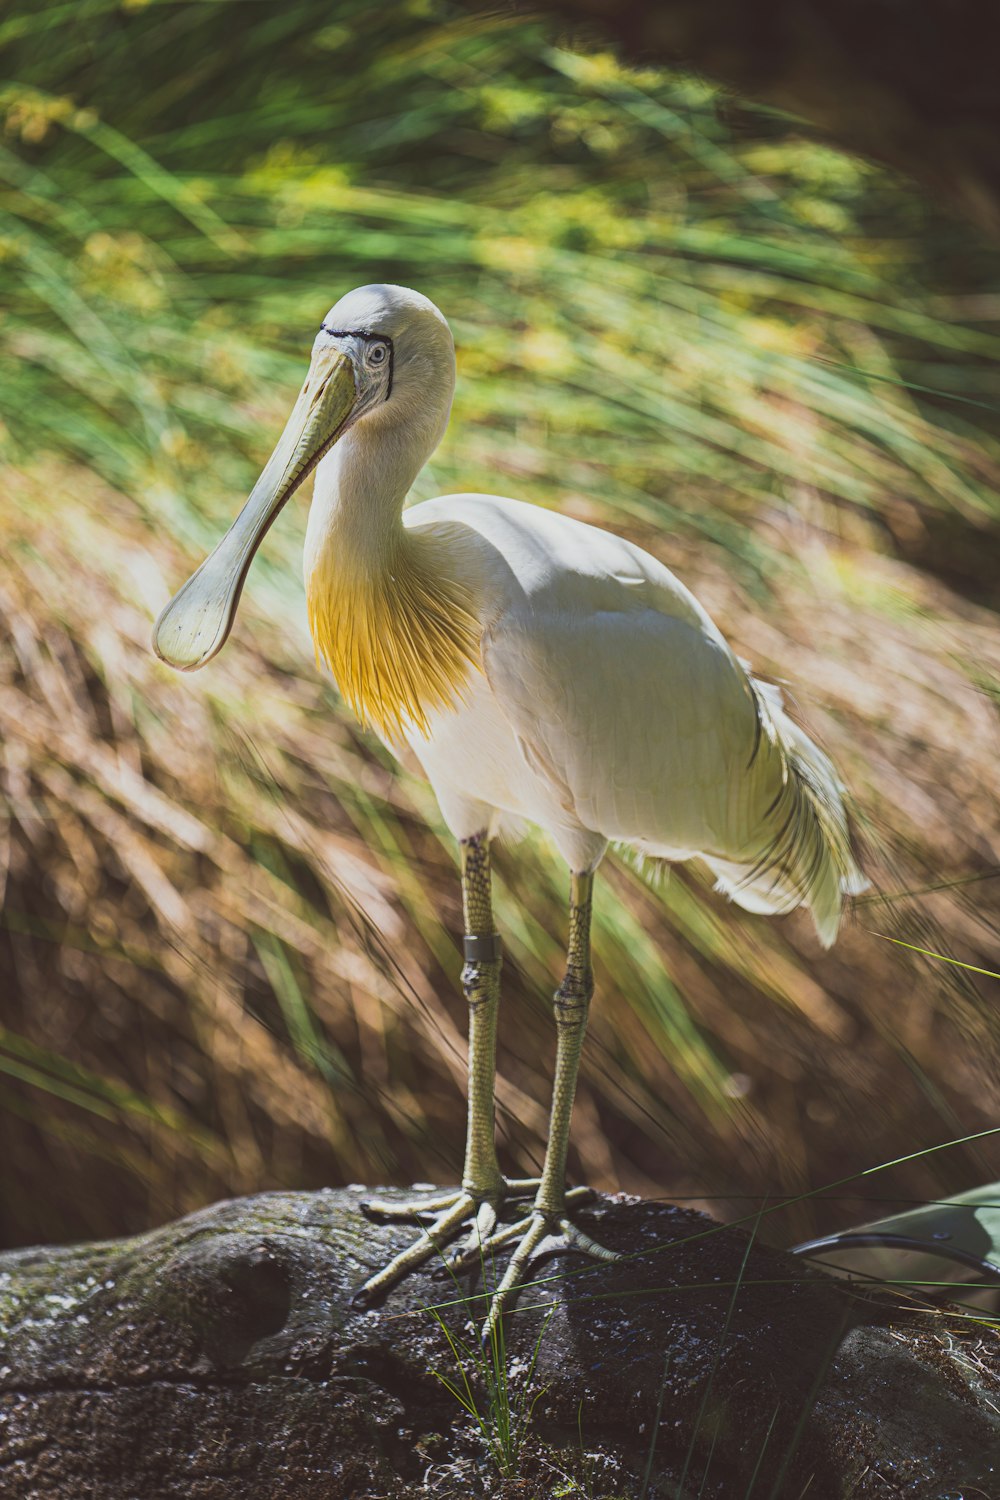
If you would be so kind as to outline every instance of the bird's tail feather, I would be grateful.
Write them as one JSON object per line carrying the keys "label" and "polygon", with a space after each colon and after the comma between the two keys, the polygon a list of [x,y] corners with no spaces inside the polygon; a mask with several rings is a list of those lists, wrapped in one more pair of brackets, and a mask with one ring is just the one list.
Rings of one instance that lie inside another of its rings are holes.
{"label": "bird's tail feather", "polygon": [[852,849],[844,788],[830,759],[785,713],[780,688],[749,678],[756,699],[762,740],[781,758],[782,785],[767,814],[765,841],[748,862],[735,863],[712,858],[707,861],[720,890],[746,910],[771,914],[785,912],[804,904],[809,908],[821,943],[829,948],[838,934],[844,895],[860,895],[870,884],[858,865]]}

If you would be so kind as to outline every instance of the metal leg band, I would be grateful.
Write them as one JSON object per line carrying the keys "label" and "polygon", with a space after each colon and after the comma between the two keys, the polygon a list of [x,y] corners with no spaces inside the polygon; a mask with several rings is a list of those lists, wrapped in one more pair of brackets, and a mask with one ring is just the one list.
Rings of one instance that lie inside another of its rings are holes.
{"label": "metal leg band", "polygon": [[500,963],[502,954],[502,948],[500,934],[465,934],[463,938],[463,955],[466,963]]}

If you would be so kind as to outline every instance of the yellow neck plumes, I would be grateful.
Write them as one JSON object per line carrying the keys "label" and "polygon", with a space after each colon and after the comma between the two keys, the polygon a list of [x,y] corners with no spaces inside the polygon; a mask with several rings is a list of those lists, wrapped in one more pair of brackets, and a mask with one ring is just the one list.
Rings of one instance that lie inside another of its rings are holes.
{"label": "yellow neck plumes", "polygon": [[380,559],[379,566],[356,569],[329,549],[320,554],[307,581],[309,623],[318,659],[328,664],[344,697],[363,724],[371,724],[389,740],[400,741],[408,725],[428,733],[428,713],[459,701],[470,670],[480,667],[480,625],[472,610],[468,590],[448,575],[441,556],[434,557],[421,539],[405,532],[393,540],[392,555]]}

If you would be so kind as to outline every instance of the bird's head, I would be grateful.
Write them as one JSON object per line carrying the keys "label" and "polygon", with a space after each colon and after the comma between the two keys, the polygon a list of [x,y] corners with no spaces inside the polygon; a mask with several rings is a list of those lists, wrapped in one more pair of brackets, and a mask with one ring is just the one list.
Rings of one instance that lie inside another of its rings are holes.
{"label": "bird's head", "polygon": [[181,670],[196,670],[220,651],[231,629],[243,584],[257,548],[284,503],[346,432],[363,424],[375,437],[402,423],[422,428],[425,452],[433,450],[447,423],[455,377],[454,346],[447,322],[432,301],[409,289],[385,283],[357,288],[340,299],[326,316],[315,339],[308,373],[280,439],[237,519],[217,546],[165,607],[154,627],[153,648],[164,661]]}

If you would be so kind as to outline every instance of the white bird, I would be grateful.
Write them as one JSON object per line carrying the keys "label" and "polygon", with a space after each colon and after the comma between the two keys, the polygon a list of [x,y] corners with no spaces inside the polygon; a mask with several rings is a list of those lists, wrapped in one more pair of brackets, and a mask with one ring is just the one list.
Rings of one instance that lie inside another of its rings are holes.
{"label": "white bird", "polygon": [[[754,680],[690,591],[658,560],[615,534],[522,502],[481,493],[443,496],[403,510],[407,492],[445,433],[455,388],[455,350],[447,321],[428,298],[396,285],[354,289],[331,308],[316,338],[307,378],[278,445],[229,533],[161,613],[153,637],[158,655],[181,670],[202,667],[225,643],[253,554],[279,509],[312,469],[317,470],[305,546],[305,576],[313,641],[352,709],[392,747],[409,744],[421,763],[461,849],[466,936],[463,981],[470,1017],[468,1127],[462,1187],[453,1193],[404,1205],[368,1204],[369,1213],[409,1218],[423,1226],[420,1238],[364,1284],[360,1295],[370,1301],[471,1227],[448,1261],[457,1267],[510,1242],[515,1250],[490,1304],[491,1328],[543,1242],[613,1259],[573,1224],[565,1180],[571,1109],[592,990],[589,933],[593,875],[612,842],[664,861],[702,860],[730,899],[751,912],[776,913],[806,906],[824,947],[837,937],[843,897],[866,887],[852,854],[842,786],[828,757],[785,715],[778,690]],[[490,843],[505,816],[526,820],[546,830],[571,871],[567,972],[554,997],[557,1049],[549,1139],[540,1179],[509,1183],[500,1172],[494,1141],[494,1077],[501,960],[490,899]],[[498,1228],[506,1200],[531,1201],[519,1221]]]}

